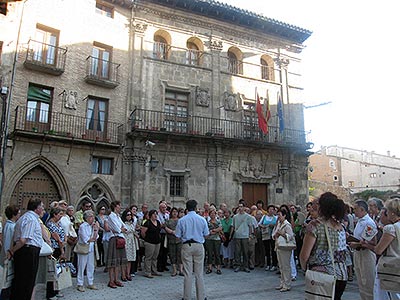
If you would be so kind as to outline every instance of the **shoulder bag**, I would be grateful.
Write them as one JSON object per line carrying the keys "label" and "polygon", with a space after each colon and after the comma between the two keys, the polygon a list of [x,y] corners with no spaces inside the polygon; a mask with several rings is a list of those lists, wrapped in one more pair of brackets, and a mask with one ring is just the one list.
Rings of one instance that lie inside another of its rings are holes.
{"label": "shoulder bag", "polygon": [[74,250],[74,252],[78,254],[87,254],[89,253],[89,249],[90,245],[89,243],[87,244],[79,243],[79,242],[75,245]]}
{"label": "shoulder bag", "polygon": [[48,256],[53,254],[53,250],[51,246],[46,242],[43,239],[42,241],[42,245],[40,251],[39,256]]}
{"label": "shoulder bag", "polygon": [[[377,271],[380,282],[381,289],[383,290],[395,292],[400,292],[400,257],[386,256],[381,256],[378,262]],[[398,241],[400,250],[400,230],[398,226],[394,225],[396,233],[396,237]]]}
{"label": "shoulder bag", "polygon": [[[276,245],[277,249],[284,250],[292,250],[296,249],[296,244],[294,234],[290,240],[287,240],[284,236],[279,236],[277,240],[276,241]],[[288,225],[286,225],[281,228],[283,228]]]}
{"label": "shoulder bag", "polygon": [[[305,277],[305,300],[325,300],[330,299],[334,300],[335,292],[336,276],[316,271],[308,270],[307,269]],[[335,270],[333,251],[331,245],[327,224],[324,224],[326,237],[327,237],[328,246],[332,262],[333,270]]]}

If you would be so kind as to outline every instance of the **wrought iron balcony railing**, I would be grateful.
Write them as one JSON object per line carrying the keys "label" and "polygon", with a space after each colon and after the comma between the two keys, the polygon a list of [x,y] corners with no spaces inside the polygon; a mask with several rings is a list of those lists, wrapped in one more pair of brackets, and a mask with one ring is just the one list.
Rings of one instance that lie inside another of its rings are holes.
{"label": "wrought iron balcony railing", "polygon": [[132,113],[130,119],[132,132],[137,131],[143,131],[162,132],[174,134],[196,136],[203,136],[244,141],[275,144],[277,143],[287,145],[297,145],[307,147],[307,144],[310,143],[308,135],[305,131],[285,128],[282,133],[277,126],[269,126],[269,133],[264,135],[259,128],[257,122],[247,122],[221,119],[189,115],[184,113],[179,114],[169,113],[159,111],[139,109],[137,107]]}
{"label": "wrought iron balcony railing", "polygon": [[89,83],[109,88],[116,88],[119,84],[119,70],[120,64],[114,63],[110,61],[97,58],[98,57],[89,56],[86,60],[86,74],[85,81]]}
{"label": "wrought iron balcony railing", "polygon": [[182,64],[207,68],[211,68],[211,55],[208,53],[200,50],[183,48],[178,47],[167,44],[161,42],[145,41],[145,45],[146,55],[151,58],[156,59]]}
{"label": "wrought iron balcony railing", "polygon": [[33,40],[29,40],[27,47],[26,58],[24,64],[27,68],[40,71],[51,74],[56,75],[60,75],[64,72],[65,68],[66,57],[67,49],[63,48],[37,41]]}
{"label": "wrought iron balcony railing", "polygon": [[54,136],[78,139],[113,144],[121,144],[124,137],[124,129],[123,124],[119,123],[109,122],[105,120],[99,120],[91,118],[82,117],[56,112],[51,112],[47,110],[41,110],[34,108],[18,106],[15,112],[14,132],[21,132],[37,134],[45,134],[50,136]]}

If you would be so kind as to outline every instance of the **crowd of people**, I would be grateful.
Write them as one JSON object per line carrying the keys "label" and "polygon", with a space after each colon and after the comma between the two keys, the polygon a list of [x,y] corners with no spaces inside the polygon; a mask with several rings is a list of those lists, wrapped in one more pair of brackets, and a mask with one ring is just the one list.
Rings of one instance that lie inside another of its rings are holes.
{"label": "crowd of people", "polygon": [[[225,269],[231,268],[235,272],[243,271],[249,273],[255,268],[262,268],[266,271],[278,274],[276,290],[289,293],[293,281],[297,280],[297,273],[308,269],[336,276],[335,299],[341,299],[347,283],[356,276],[361,299],[400,299],[400,291],[386,291],[381,286],[376,267],[379,257],[385,255],[400,257],[400,199],[390,199],[385,202],[377,198],[372,198],[367,201],[357,200],[351,205],[345,203],[334,194],[327,192],[307,203],[304,209],[294,204],[269,205],[265,208],[261,200],[248,208],[242,198],[231,210],[223,203],[217,206],[206,202],[193,213],[205,220],[208,228],[203,245],[205,274],[215,273],[222,276]],[[96,290],[94,271],[96,266],[108,273],[109,279],[107,286],[113,289],[122,287],[142,270],[146,278],[151,279],[170,270],[170,276],[189,276],[182,253],[187,243],[203,244],[203,238],[184,240],[179,220],[188,215],[188,209],[174,207],[161,200],[157,209],[150,209],[146,203],[139,208],[135,205],[123,209],[119,201],[112,202],[109,207],[101,206],[95,212],[90,201],[84,201],[77,213],[66,201],[52,202],[47,213],[40,200],[30,200],[26,211],[22,216],[19,207],[10,204],[5,210],[6,221],[3,225],[1,263],[6,258],[13,260],[15,273],[12,286],[1,291],[1,299],[31,299],[36,283],[46,283],[46,299],[56,299],[63,296],[53,281],[48,279],[46,275],[49,256],[39,254],[44,242],[53,248],[52,258],[69,262],[76,268],[77,290],[84,293],[86,288]],[[284,243],[295,243],[295,249],[279,246],[283,237]],[[333,256],[329,255],[332,248]]]}

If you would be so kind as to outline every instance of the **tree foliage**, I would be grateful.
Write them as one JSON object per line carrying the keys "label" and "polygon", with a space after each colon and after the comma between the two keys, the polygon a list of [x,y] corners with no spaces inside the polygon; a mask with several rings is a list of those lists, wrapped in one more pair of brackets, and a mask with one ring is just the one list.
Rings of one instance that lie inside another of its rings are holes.
{"label": "tree foliage", "polygon": [[354,194],[355,198],[367,200],[372,197],[380,198],[380,199],[384,200],[388,199],[390,195],[397,193],[391,190],[387,191],[379,191],[375,189],[368,189],[370,190],[365,190],[359,193]]}

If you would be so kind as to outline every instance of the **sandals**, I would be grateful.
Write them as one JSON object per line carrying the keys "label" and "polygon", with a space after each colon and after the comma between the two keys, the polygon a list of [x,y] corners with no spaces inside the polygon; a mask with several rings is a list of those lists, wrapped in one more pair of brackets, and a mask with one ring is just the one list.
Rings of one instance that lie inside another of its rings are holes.
{"label": "sandals", "polygon": [[222,274],[221,270],[217,270],[216,272],[219,276],[220,275]]}
{"label": "sandals", "polygon": [[206,274],[208,274],[212,273],[212,270],[211,269],[207,269]]}
{"label": "sandals", "polygon": [[109,282],[107,286],[113,289],[116,289],[117,287],[117,285],[113,282]]}
{"label": "sandals", "polygon": [[175,272],[171,274],[171,277],[174,277],[178,275],[178,274],[179,273]]}
{"label": "sandals", "polygon": [[125,286],[119,281],[115,281],[115,285],[121,287]]}

